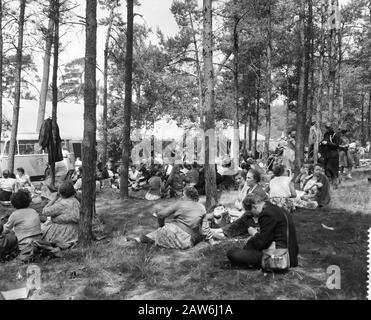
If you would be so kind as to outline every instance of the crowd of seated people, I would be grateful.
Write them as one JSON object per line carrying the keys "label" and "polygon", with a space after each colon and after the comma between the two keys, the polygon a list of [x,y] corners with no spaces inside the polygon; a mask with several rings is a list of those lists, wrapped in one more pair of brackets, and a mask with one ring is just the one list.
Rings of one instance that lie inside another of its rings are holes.
{"label": "crowd of seated people", "polygon": [[18,191],[18,190],[25,189],[29,191],[32,197],[35,195],[35,189],[30,179],[29,175],[25,174],[24,168],[20,167],[16,169],[16,174],[12,173],[8,170],[4,170],[0,179],[0,200],[4,204],[10,201],[12,194]]}
{"label": "crowd of seated people", "polygon": [[[132,163],[129,167],[128,178],[128,186],[133,192],[141,190],[146,190],[145,199],[150,200],[155,200],[166,197],[180,197],[183,193],[184,186],[194,186],[200,195],[205,195],[204,166],[195,162],[192,164],[188,163],[160,164],[157,163],[149,165],[142,163],[138,165]],[[230,160],[225,162],[220,166],[215,165],[216,179],[218,190],[232,189],[236,189],[236,178],[238,171],[230,169],[231,164]],[[120,189],[120,175],[121,165],[115,168],[112,164],[103,166],[100,162],[97,167],[97,181],[101,182],[97,186],[97,190],[101,189],[103,181],[109,180],[109,187]],[[81,176],[81,168],[76,168],[76,173],[71,177],[76,183],[75,187],[77,191],[81,185],[76,177]]]}
{"label": "crowd of seated people", "polygon": [[[203,239],[212,243],[214,238],[219,240],[239,236],[249,237],[245,247],[231,249],[226,255],[233,265],[249,267],[259,267],[263,250],[274,246],[278,248],[288,248],[292,257],[292,266],[297,265],[297,246],[295,228],[290,214],[298,207],[313,208],[324,206],[330,202],[329,183],[320,165],[304,165],[295,181],[284,165],[277,163],[272,167],[272,177],[267,173],[269,181],[263,182],[262,168],[249,158],[242,162],[237,173],[231,167],[231,163],[225,160],[220,167],[215,166],[217,187],[221,189],[238,186],[237,198],[233,208],[227,209],[232,218],[225,226],[213,228],[204,206],[199,201],[199,196],[205,194],[204,167],[195,163],[176,164],[130,165],[128,186],[133,190],[146,189],[145,199],[151,201],[167,197],[179,198],[169,206],[155,211],[158,222],[158,229],[135,240],[168,248],[188,249]],[[81,197],[82,168],[78,166],[71,176],[60,184],[58,192],[53,194],[41,214],[30,208],[32,188],[32,183],[22,168],[16,168],[17,174],[12,177],[9,171],[4,170],[0,182],[0,200],[10,201],[16,210],[9,217],[5,224],[0,226],[0,257],[19,250],[21,259],[26,260],[33,256],[34,244],[43,241],[69,247],[77,242],[80,207],[79,192]],[[110,185],[119,188],[119,170],[98,162],[96,174],[97,186],[101,187],[107,180]],[[291,239],[285,236],[288,227]]]}
{"label": "crowd of seated people", "polygon": [[[219,240],[230,237],[243,236],[248,236],[247,229],[257,223],[256,219],[254,220],[252,214],[243,207],[243,200],[249,195],[258,197],[264,201],[269,201],[269,203],[285,210],[285,212],[292,213],[298,208],[314,209],[328,205],[330,201],[330,185],[328,179],[323,173],[323,169],[320,164],[312,165],[305,164],[302,169],[300,175],[293,182],[293,177],[289,176],[283,165],[278,164],[273,167],[273,177],[267,175],[270,180],[266,188],[262,182],[262,177],[259,171],[252,169],[247,171],[241,170],[237,176],[237,180],[239,183],[239,191],[233,208],[223,208],[223,212],[231,217],[230,224],[215,226],[211,229],[214,238]],[[213,221],[220,216],[220,206],[215,209]],[[296,183],[298,190],[294,188]]]}
{"label": "crowd of seated people", "polygon": [[24,188],[12,193],[10,199],[11,203],[15,210],[7,217],[4,217],[0,224],[0,261],[10,256],[19,256],[20,260],[26,262],[31,261],[40,250],[49,254],[54,255],[62,249],[68,248],[77,243],[78,237],[78,226],[80,214],[80,204],[75,195],[76,191],[73,182],[69,180],[61,183],[57,192],[52,195],[52,198],[43,209],[41,213],[30,207],[32,200],[30,191]]}

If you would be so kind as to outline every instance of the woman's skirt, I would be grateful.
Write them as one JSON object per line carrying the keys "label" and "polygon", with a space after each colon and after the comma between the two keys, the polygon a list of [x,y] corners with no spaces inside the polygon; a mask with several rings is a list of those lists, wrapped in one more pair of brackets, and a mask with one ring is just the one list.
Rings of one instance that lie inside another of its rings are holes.
{"label": "woman's skirt", "polygon": [[294,202],[295,198],[276,197],[272,197],[271,199],[270,197],[270,202],[275,205],[282,208],[291,213],[295,211],[295,206]]}
{"label": "woman's skirt", "polygon": [[157,200],[161,198],[161,196],[159,195],[155,195],[149,192],[147,192],[145,196],[145,199],[151,201]]}
{"label": "woman's skirt", "polygon": [[193,246],[193,241],[192,243],[191,235],[186,232],[175,224],[171,223],[166,223],[164,226],[146,235],[146,236],[154,241],[155,245],[166,248],[183,249],[187,249]]}
{"label": "woman's skirt", "polygon": [[43,233],[42,240],[53,242],[62,242],[70,244],[78,241],[78,224],[72,224],[74,223],[67,224],[63,224],[51,223],[49,227],[44,230],[43,229]]}

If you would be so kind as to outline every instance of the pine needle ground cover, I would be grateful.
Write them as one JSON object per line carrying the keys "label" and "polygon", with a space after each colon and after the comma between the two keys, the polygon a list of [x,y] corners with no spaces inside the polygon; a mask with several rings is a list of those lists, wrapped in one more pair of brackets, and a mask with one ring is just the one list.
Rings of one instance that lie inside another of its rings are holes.
{"label": "pine needle ground cover", "polygon": [[[264,273],[258,270],[245,270],[232,267],[226,257],[227,250],[235,246],[243,246],[244,240],[231,239],[212,246],[202,242],[190,250],[181,251],[158,248],[125,240],[127,236],[137,236],[156,228],[156,221],[152,215],[154,203],[138,199],[121,202],[116,193],[111,191],[100,194],[97,200],[97,212],[104,224],[106,238],[96,242],[89,249],[75,248],[67,251],[62,258],[35,262],[41,269],[42,289],[30,295],[29,299],[210,299],[362,299],[366,299],[367,261],[367,230],[371,226],[370,203],[371,184],[367,182],[366,174],[358,173],[355,180],[343,182],[338,190],[333,195],[333,200],[330,208],[319,210],[297,210],[294,215],[300,249],[299,266],[284,274]],[[25,286],[27,265],[14,260],[0,265],[0,291],[19,288]],[[329,276],[326,272],[330,265],[338,265],[341,271],[341,289],[328,289],[325,284]],[[236,196],[234,192],[223,193],[221,203],[233,203]],[[169,201],[160,200],[156,205],[166,205]],[[322,224],[333,229],[325,229]]]}

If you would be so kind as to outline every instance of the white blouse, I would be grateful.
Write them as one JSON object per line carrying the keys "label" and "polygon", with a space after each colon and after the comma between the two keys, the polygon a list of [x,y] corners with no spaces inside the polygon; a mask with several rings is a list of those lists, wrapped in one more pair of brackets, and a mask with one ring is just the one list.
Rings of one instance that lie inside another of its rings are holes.
{"label": "white blouse", "polygon": [[270,181],[269,186],[270,193],[269,191],[269,197],[281,197],[286,198],[291,197],[291,193],[290,188],[291,177],[285,176],[277,176],[279,177],[275,177]]}

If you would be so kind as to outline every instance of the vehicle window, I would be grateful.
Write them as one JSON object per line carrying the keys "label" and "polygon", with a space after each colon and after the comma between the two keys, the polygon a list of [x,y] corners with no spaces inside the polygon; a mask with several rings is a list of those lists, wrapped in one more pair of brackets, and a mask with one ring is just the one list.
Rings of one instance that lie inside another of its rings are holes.
{"label": "vehicle window", "polygon": [[41,154],[42,152],[42,151],[37,142],[33,141],[19,141],[19,154],[22,155],[37,154]]}

